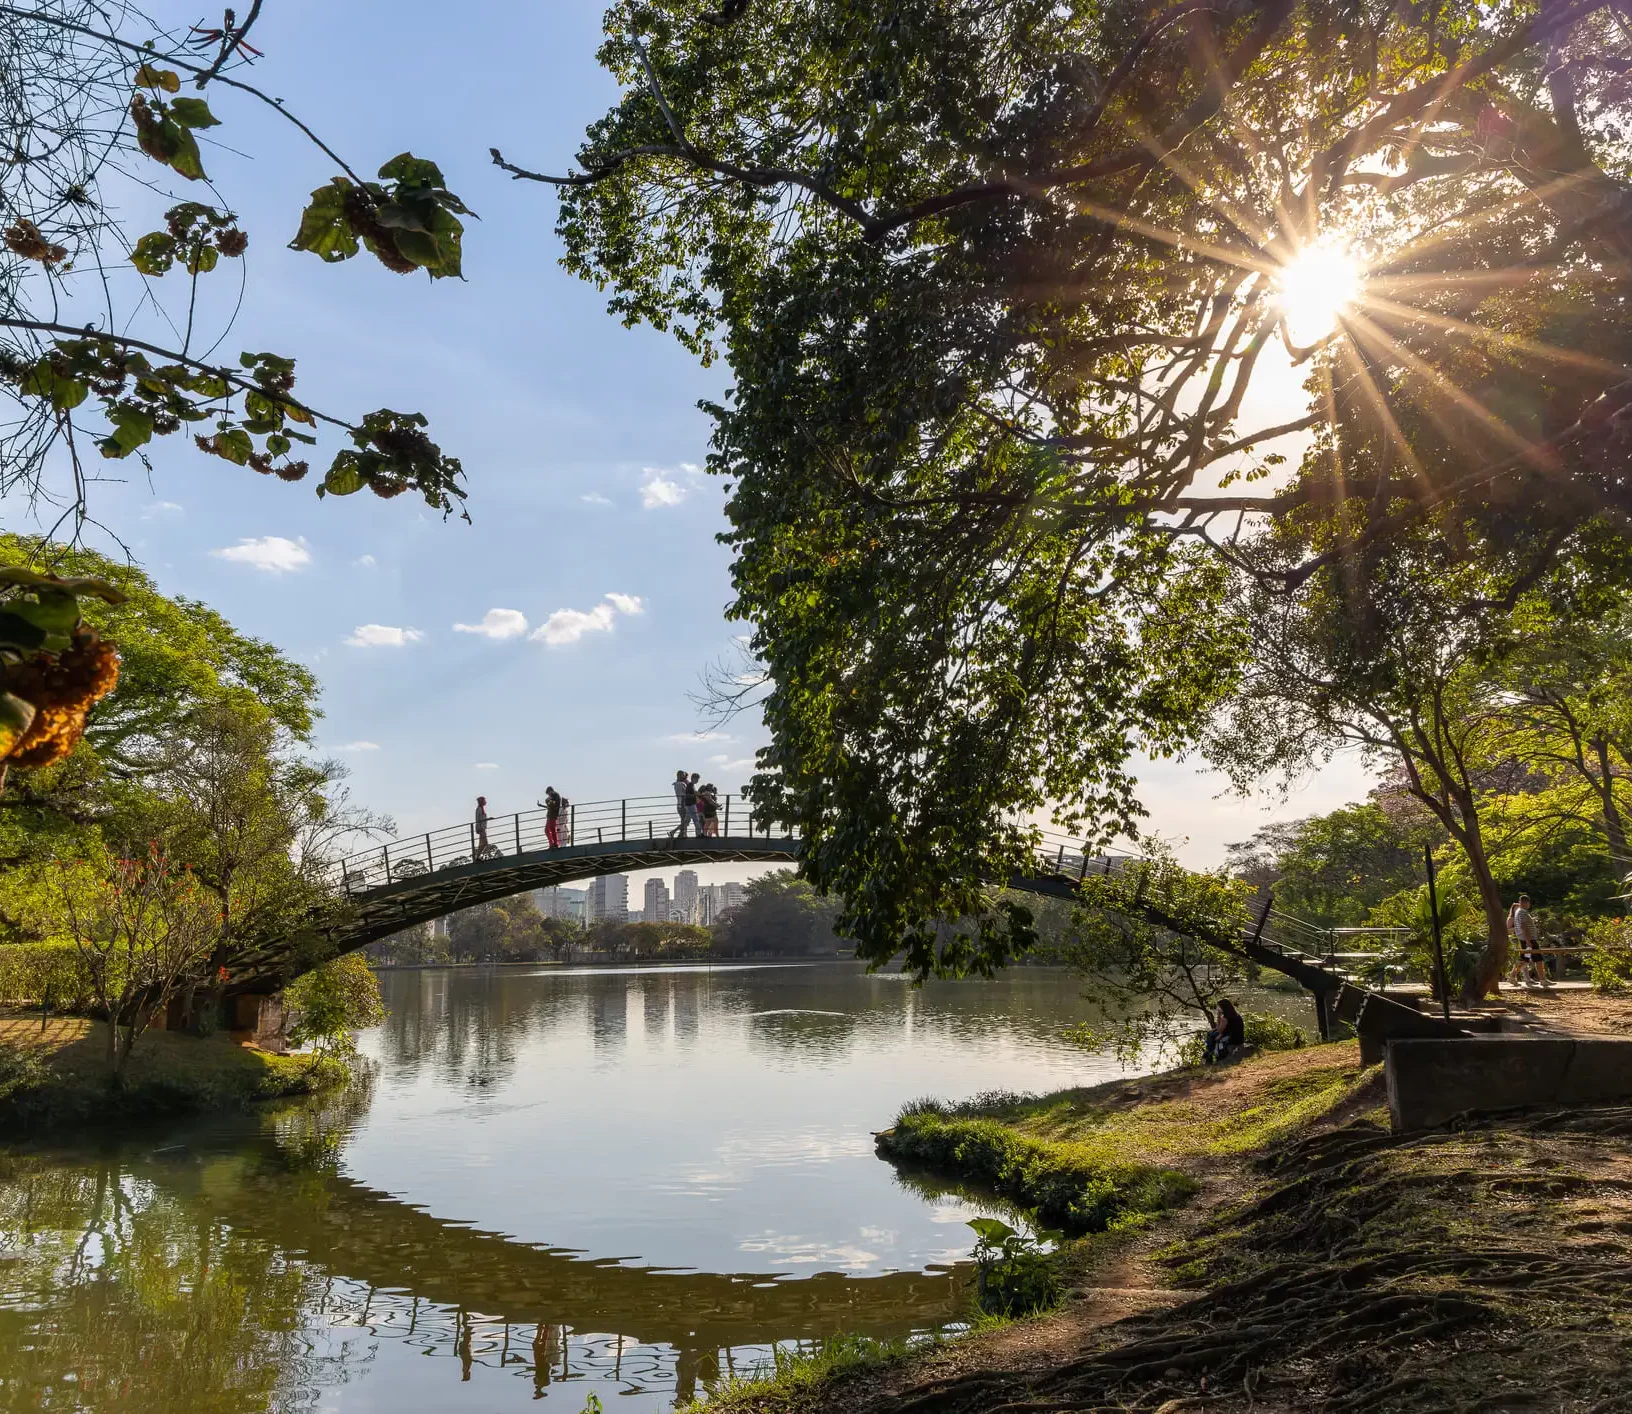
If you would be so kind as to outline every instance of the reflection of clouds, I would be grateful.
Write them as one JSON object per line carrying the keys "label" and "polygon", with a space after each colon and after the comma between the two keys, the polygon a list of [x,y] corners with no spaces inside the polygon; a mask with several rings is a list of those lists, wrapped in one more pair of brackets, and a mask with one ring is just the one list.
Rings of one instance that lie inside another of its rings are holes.
{"label": "reflection of clouds", "polygon": [[812,1130],[762,1134],[737,1133],[727,1136],[715,1150],[713,1164],[688,1169],[682,1166],[672,1171],[666,1179],[652,1184],[654,1191],[715,1199],[750,1185],[756,1172],[769,1168],[824,1164],[835,1160],[870,1156],[874,1150],[870,1134],[833,1130]]}
{"label": "reflection of clouds", "polygon": [[[770,1266],[820,1265],[827,1270],[860,1271],[874,1266],[882,1260],[881,1255],[853,1243],[827,1243],[805,1239],[801,1236],[768,1233],[744,1239],[738,1245],[739,1251],[768,1257]],[[894,1234],[867,1228],[862,1235],[873,1234],[888,1237],[890,1246],[894,1245]]]}
{"label": "reflection of clouds", "polygon": [[759,1167],[805,1163],[825,1163],[838,1159],[869,1156],[874,1152],[874,1143],[870,1134],[864,1131],[815,1130],[757,1134],[739,1133],[728,1135],[716,1149],[716,1156],[734,1171]]}

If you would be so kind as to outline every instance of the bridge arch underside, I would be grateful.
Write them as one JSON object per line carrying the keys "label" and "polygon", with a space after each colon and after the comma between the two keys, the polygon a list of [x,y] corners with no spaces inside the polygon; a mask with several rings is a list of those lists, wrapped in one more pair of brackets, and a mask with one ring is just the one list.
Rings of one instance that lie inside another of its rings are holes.
{"label": "bridge arch underside", "polygon": [[798,864],[799,840],[757,837],[703,839],[607,842],[511,854],[424,873],[353,893],[347,917],[324,939],[330,946],[320,949],[272,946],[247,958],[228,990],[229,994],[273,991],[293,980],[304,968],[294,959],[307,954],[318,960],[354,951],[410,927],[467,908],[543,888],[574,883],[605,875],[657,869],[733,863]]}

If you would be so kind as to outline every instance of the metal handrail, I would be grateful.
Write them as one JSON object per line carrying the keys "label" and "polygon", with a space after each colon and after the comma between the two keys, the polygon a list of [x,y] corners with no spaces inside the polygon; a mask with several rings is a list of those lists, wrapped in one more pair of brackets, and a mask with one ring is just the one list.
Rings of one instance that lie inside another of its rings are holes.
{"label": "metal handrail", "polygon": [[[549,839],[546,808],[487,817],[485,849],[474,820],[424,833],[393,839],[328,864],[320,872],[320,878],[348,896],[484,859],[518,856],[576,844],[654,842],[671,836],[680,826],[676,801],[669,795],[567,804],[560,814],[555,845]],[[721,797],[717,819],[719,838],[799,838],[796,831],[775,828],[734,794]]]}
{"label": "metal handrail", "polygon": [[[677,806],[672,794],[566,804],[559,816],[555,845],[549,840],[546,808],[488,816],[484,850],[474,820],[424,833],[391,840],[328,864],[320,873],[329,884],[349,896],[475,862],[590,844],[651,843],[675,837],[680,825]],[[1109,847],[1089,854],[1081,843],[1058,831],[1035,830],[1037,864],[1043,872],[1079,882],[1088,876],[1124,873],[1147,857]],[[792,827],[776,827],[755,812],[747,800],[730,793],[721,799],[716,819],[720,840],[799,839],[800,833]],[[1257,940],[1291,956],[1315,962],[1330,949],[1310,950],[1307,938],[1330,939],[1329,931],[1272,908],[1266,917],[1281,930],[1301,936],[1302,947],[1274,935],[1262,935]],[[732,833],[734,811],[737,826],[746,825],[746,832]],[[1227,928],[1226,919],[1207,920]]]}

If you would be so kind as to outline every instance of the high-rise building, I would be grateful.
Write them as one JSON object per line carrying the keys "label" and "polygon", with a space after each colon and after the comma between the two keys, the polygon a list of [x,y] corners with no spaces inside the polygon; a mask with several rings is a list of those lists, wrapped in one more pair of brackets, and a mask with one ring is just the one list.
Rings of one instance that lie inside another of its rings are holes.
{"label": "high-rise building", "polygon": [[698,896],[699,891],[698,876],[694,870],[682,870],[675,876],[672,899],[673,904],[680,914],[680,921],[688,923],[697,922]]}
{"label": "high-rise building", "polygon": [[588,890],[554,886],[534,891],[534,900],[542,916],[579,922],[584,920]]}
{"label": "high-rise building", "polygon": [[621,922],[626,920],[628,909],[628,877],[620,874],[598,876],[591,883],[586,901],[585,922],[592,923],[605,919]]}
{"label": "high-rise building", "polygon": [[711,926],[719,912],[720,886],[712,884],[699,887],[696,921],[703,926]]}
{"label": "high-rise building", "polygon": [[661,878],[655,877],[647,880],[644,889],[644,909],[642,915],[643,920],[647,922],[670,922],[670,902],[668,887]]}
{"label": "high-rise building", "polygon": [[736,881],[727,881],[719,886],[720,894],[716,917],[740,906],[743,901],[743,885]]}

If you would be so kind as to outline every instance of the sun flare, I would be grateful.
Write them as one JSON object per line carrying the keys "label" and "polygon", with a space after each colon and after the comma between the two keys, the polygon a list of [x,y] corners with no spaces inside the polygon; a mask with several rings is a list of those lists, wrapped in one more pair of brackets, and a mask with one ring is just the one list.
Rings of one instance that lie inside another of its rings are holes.
{"label": "sun flare", "polygon": [[1333,244],[1308,245],[1280,269],[1277,278],[1278,300],[1286,319],[1288,336],[1293,343],[1307,348],[1333,332],[1341,316],[1355,303],[1361,286],[1361,266],[1348,250]]}

